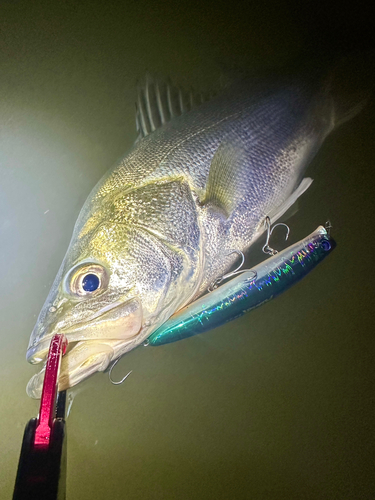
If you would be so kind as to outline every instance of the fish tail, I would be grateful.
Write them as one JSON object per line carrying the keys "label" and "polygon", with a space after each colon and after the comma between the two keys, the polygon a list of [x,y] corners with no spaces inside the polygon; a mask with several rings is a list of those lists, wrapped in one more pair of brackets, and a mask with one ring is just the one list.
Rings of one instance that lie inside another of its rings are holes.
{"label": "fish tail", "polygon": [[374,73],[374,52],[370,53],[354,53],[341,59],[329,76],[326,82],[326,88],[333,104],[332,123],[335,128],[353,118],[365,108],[374,93],[374,84],[372,76]]}

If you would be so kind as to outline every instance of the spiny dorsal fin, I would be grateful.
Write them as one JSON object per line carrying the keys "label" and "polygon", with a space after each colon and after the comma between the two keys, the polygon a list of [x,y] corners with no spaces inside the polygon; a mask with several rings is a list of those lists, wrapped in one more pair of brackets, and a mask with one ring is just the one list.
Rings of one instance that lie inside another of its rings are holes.
{"label": "spiny dorsal fin", "polygon": [[186,91],[173,85],[170,80],[164,81],[156,79],[147,74],[143,85],[138,85],[138,92],[136,104],[136,125],[139,139],[148,135],[159,127],[163,125],[177,116],[179,116],[209,99],[205,96],[192,91]]}

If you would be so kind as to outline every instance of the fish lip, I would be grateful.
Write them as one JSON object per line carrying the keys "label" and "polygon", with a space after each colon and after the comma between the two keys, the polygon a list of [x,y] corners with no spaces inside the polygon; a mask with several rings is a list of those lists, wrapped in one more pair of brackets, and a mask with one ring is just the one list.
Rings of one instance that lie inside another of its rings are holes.
{"label": "fish lip", "polygon": [[[71,353],[66,354],[63,359],[60,366],[58,381],[58,390],[61,391],[75,386],[82,381],[98,371],[104,371],[108,366],[113,356],[113,349],[107,344],[95,344],[94,350],[87,359],[81,357],[76,364],[73,364],[72,370],[63,369],[64,364]],[[26,390],[27,395],[35,399],[40,399],[43,389],[43,381],[45,373],[45,364],[40,372],[32,376],[27,385]],[[85,342],[79,342],[82,348]],[[99,345],[100,350],[96,349]],[[87,362],[89,358],[90,362],[88,364]],[[73,352],[74,348],[70,351]]]}
{"label": "fish lip", "polygon": [[[34,364],[38,364],[45,360],[47,356],[48,351],[51,339],[54,334],[59,332],[53,332],[47,335],[43,340],[32,346],[27,349],[26,355],[26,359],[29,363]],[[39,356],[35,357],[39,352]]]}
{"label": "fish lip", "polygon": [[[53,331],[42,338],[35,344],[28,347],[26,354],[26,360],[32,364],[38,364],[46,360],[48,353],[49,347],[52,337],[56,334],[64,334],[67,338],[68,342],[84,341],[88,339],[84,338],[80,338],[80,334],[74,336],[74,333],[81,324],[88,323],[99,318],[103,315],[116,308],[123,306],[127,303],[137,301],[142,304],[137,296],[124,300],[118,300],[113,303],[102,308],[84,321],[81,321],[67,327],[53,330]],[[90,340],[95,340],[94,338],[90,338]],[[98,338],[98,340],[103,340],[102,338]]]}

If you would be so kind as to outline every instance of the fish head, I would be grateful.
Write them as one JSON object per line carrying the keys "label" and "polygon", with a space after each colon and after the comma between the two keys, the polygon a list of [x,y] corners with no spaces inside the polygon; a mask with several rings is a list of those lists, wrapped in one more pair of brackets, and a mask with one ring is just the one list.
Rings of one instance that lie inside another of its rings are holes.
{"label": "fish head", "polygon": [[[144,225],[117,218],[116,203],[113,199],[99,205],[100,209],[94,211],[91,203],[90,210],[84,208],[76,224],[71,243],[32,333],[27,353],[27,360],[34,364],[45,362],[52,337],[56,334],[64,334],[68,341],[68,350],[62,361],[59,380],[59,389],[63,390],[75,385],[96,371],[104,371],[111,361],[138,345],[179,307],[179,294],[176,287],[183,277],[184,263],[183,253],[164,243]],[[40,397],[45,368],[31,379],[26,389],[31,397]],[[130,213],[123,206],[121,212]]]}

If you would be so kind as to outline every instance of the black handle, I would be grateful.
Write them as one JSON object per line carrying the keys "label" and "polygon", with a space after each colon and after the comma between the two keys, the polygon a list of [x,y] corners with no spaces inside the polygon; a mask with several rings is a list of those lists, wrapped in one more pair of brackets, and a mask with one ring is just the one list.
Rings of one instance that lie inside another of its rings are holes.
{"label": "black handle", "polygon": [[65,420],[61,418],[64,414],[65,400],[65,390],[64,393],[60,393],[57,405],[57,417],[53,422],[51,433],[49,446],[45,448],[38,447],[34,445],[35,432],[37,424],[37,419],[31,419],[27,424],[24,433],[13,496],[13,500],[65,500],[66,496],[66,429]]}

